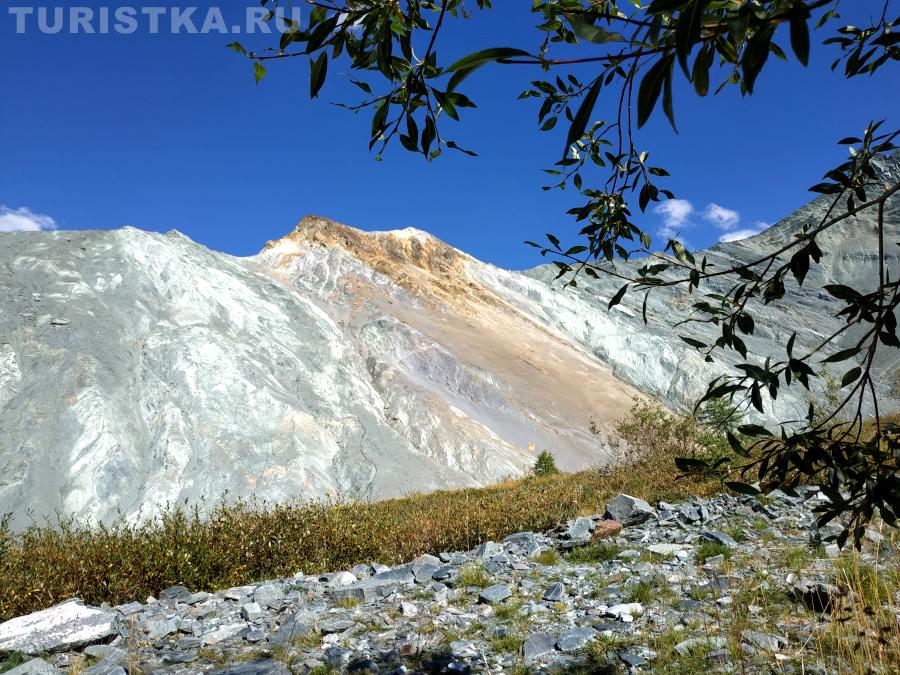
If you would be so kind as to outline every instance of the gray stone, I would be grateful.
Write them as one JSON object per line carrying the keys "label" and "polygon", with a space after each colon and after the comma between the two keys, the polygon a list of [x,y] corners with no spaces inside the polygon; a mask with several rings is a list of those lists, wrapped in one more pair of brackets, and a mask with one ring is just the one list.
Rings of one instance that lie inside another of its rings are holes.
{"label": "gray stone", "polygon": [[323,634],[338,633],[344,632],[352,626],[353,622],[347,619],[333,619],[324,621],[319,624],[319,628]]}
{"label": "gray stone", "polygon": [[640,524],[646,521],[655,514],[654,509],[644,500],[624,494],[619,494],[608,503],[606,509],[605,517],[614,519],[626,527]]}
{"label": "gray stone", "polygon": [[158,597],[159,600],[171,600],[184,602],[191,597],[191,592],[184,586],[172,586],[159,592]]}
{"label": "gray stone", "polygon": [[812,610],[819,612],[830,612],[834,604],[842,595],[841,590],[836,586],[813,580],[802,579],[794,583],[791,590],[795,598],[803,603]]}
{"label": "gray stone", "polygon": [[270,637],[270,642],[279,645],[290,643],[294,638],[307,636],[313,633],[312,627],[303,621],[306,617],[299,618],[295,616],[288,619],[281,624],[275,634]]}
{"label": "gray stone", "polygon": [[199,636],[203,646],[217,644],[235,637],[245,630],[246,624],[242,622],[222,625],[209,632]]}
{"label": "gray stone", "polygon": [[700,638],[700,637],[689,638],[675,645],[674,650],[681,656],[687,656],[695,650],[701,648],[708,650],[724,648],[727,644],[726,638],[717,636],[709,636]]}
{"label": "gray stone", "polygon": [[444,581],[455,578],[459,573],[458,569],[451,565],[446,565],[437,569],[432,575],[432,579],[436,581]]}
{"label": "gray stone", "polygon": [[263,616],[263,610],[259,603],[254,602],[244,604],[241,608],[241,617],[247,621],[253,621]]}
{"label": "gray stone", "polygon": [[267,638],[267,632],[261,629],[256,629],[251,631],[245,636],[245,640],[250,643],[255,643],[263,641]]}
{"label": "gray stone", "polygon": [[[400,581],[389,579],[381,578],[377,575],[359,582],[338,588],[330,589],[327,594],[334,600],[339,601],[351,598],[359,600],[368,600],[389,595],[402,585]],[[410,573],[408,578],[412,579],[412,574]]]}
{"label": "gray stone", "polygon": [[118,648],[108,645],[90,645],[83,650],[83,653],[87,656],[102,660],[111,660],[121,658],[125,656],[125,652]]}
{"label": "gray stone", "polygon": [[349,661],[352,655],[352,651],[338,646],[331,646],[324,650],[325,662],[333,667],[339,668],[346,665]]}
{"label": "gray stone", "polygon": [[229,588],[222,592],[222,597],[231,600],[238,601],[242,601],[252,594],[255,590],[255,586],[241,586]]}
{"label": "gray stone", "polygon": [[67,650],[85,646],[119,633],[118,616],[115,612],[87,606],[77,600],[71,600],[45,610],[12,619],[0,625],[0,651],[17,651],[29,654]]}
{"label": "gray stone", "polygon": [[503,553],[504,549],[502,545],[491,541],[487,541],[476,548],[473,553],[476,558],[480,560],[487,560],[492,557]]}
{"label": "gray stone", "polygon": [[429,554],[422,554],[411,561],[409,565],[414,566],[427,565],[440,566],[442,561],[437,557],[433,555]]}
{"label": "gray stone", "polygon": [[183,637],[179,639],[176,643],[176,647],[181,650],[197,649],[202,645],[201,641],[199,638],[192,636],[188,637]]}
{"label": "gray stone", "polygon": [[426,564],[415,564],[412,568],[413,575],[416,583],[423,584],[429,583],[433,578],[434,573],[440,568],[439,565],[428,563]]}
{"label": "gray stone", "polygon": [[496,584],[483,589],[479,595],[479,601],[484,603],[493,604],[501,602],[507,598],[511,597],[512,593],[509,587],[503,584]]}
{"label": "gray stone", "polygon": [[543,656],[554,652],[556,645],[556,639],[552,636],[546,633],[533,633],[528,635],[523,645],[523,656],[526,661],[533,661]]}
{"label": "gray stone", "polygon": [[353,573],[343,571],[332,574],[324,575],[319,580],[324,580],[327,586],[333,588],[337,588],[357,583],[358,579]]}
{"label": "gray stone", "polygon": [[451,641],[449,646],[451,654],[456,658],[469,658],[477,656],[479,653],[478,647],[476,643],[468,640],[457,640],[455,641]]}
{"label": "gray stone", "polygon": [[591,534],[594,528],[593,520],[588,517],[579,517],[572,521],[568,522],[562,535],[564,539],[575,541],[586,541],[591,538]]}
{"label": "gray stone", "polygon": [[533,543],[536,537],[534,533],[530,532],[520,532],[511,534],[504,538],[503,543],[512,544],[519,546],[524,546],[528,544]]}
{"label": "gray stone", "polygon": [[116,606],[115,609],[120,612],[123,616],[128,617],[141,611],[144,609],[144,605],[139,602],[132,602]]}
{"label": "gray stone", "polygon": [[264,659],[241,664],[225,669],[213,671],[219,675],[291,675],[291,671],[284,663],[270,659]]}
{"label": "gray stone", "polygon": [[[81,671],[81,675],[126,675],[127,672],[120,661],[118,659],[114,660],[104,660],[94,664]],[[124,652],[122,656],[124,659]]]}
{"label": "gray stone", "polygon": [[86,668],[81,673],[81,675],[127,675],[127,672],[124,667],[118,664],[107,664],[102,662]]}
{"label": "gray stone", "polygon": [[650,553],[670,557],[681,551],[685,550],[685,546],[680,544],[662,543],[657,544],[648,545],[647,549]]}
{"label": "gray stone", "polygon": [[611,606],[606,609],[607,616],[615,617],[629,624],[635,616],[640,615],[643,611],[643,606],[639,603],[624,603]]}
{"label": "gray stone", "polygon": [[189,598],[185,602],[189,605],[195,605],[203,602],[210,597],[210,593],[201,591],[201,592],[192,593]]}
{"label": "gray stone", "polygon": [[154,641],[175,633],[179,630],[179,621],[176,617],[169,619],[158,619],[145,621],[143,624],[143,629],[149,640]]}
{"label": "gray stone", "polygon": [[648,660],[642,656],[631,652],[618,653],[618,658],[628,665],[635,668],[642,666],[648,663]]}
{"label": "gray stone", "polygon": [[707,530],[700,533],[700,538],[709,541],[731,548],[737,548],[738,544],[729,534],[721,531],[709,531]]}
{"label": "gray stone", "polygon": [[23,664],[5,672],[5,675],[57,675],[62,672],[50,663],[39,658],[35,658]]}
{"label": "gray stone", "polygon": [[416,581],[410,566],[399,567],[380,572],[370,578],[375,581],[382,581],[397,582],[403,584],[412,584]]}
{"label": "gray stone", "polygon": [[256,589],[253,595],[254,602],[258,603],[262,607],[278,608],[282,605],[284,597],[284,593],[280,586],[272,583],[268,583],[262,585]]}
{"label": "gray stone", "polygon": [[556,582],[549,587],[543,594],[542,599],[549,602],[555,602],[561,600],[565,593],[564,583]]}
{"label": "gray stone", "polygon": [[579,650],[596,638],[597,633],[593,628],[587,627],[579,627],[563,632],[559,637],[557,641],[557,647],[564,652],[570,652]]}
{"label": "gray stone", "polygon": [[754,646],[767,651],[776,651],[786,644],[785,640],[779,636],[773,635],[747,629],[741,632],[742,640]]}

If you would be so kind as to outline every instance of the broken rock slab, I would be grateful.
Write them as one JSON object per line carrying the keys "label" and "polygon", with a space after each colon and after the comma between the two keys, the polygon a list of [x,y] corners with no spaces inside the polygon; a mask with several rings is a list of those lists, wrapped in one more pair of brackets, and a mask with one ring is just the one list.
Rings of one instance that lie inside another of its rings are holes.
{"label": "broken rock slab", "polygon": [[63,672],[50,663],[39,658],[36,658],[8,671],[5,671],[5,675],[59,675]]}
{"label": "broken rock slab", "polygon": [[48,609],[12,619],[0,625],[0,651],[16,651],[28,654],[69,650],[85,646],[102,640],[118,633],[118,619],[116,613],[84,605],[79,599],[73,599]]}
{"label": "broken rock slab", "polygon": [[629,526],[638,525],[648,520],[650,517],[655,516],[655,509],[647,502],[639,498],[624,494],[619,494],[608,503],[606,509],[605,517],[616,520],[624,526]]}

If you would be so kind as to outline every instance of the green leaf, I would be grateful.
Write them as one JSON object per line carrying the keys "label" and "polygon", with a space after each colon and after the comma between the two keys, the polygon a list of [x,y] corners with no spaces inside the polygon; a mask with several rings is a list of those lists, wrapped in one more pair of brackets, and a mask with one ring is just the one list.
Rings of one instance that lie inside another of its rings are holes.
{"label": "green leaf", "polygon": [[710,45],[700,50],[694,63],[691,79],[695,90],[699,96],[706,96],[709,88],[709,71],[714,58],[714,51]]}
{"label": "green leaf", "polygon": [[608,303],[608,310],[619,304],[627,291],[630,284],[625,284],[620,288]]}
{"label": "green leaf", "polygon": [[809,30],[807,22],[807,17],[800,12],[796,12],[791,16],[790,27],[790,33],[791,45],[794,52],[798,59],[804,66],[808,65],[810,46],[810,41]]}
{"label": "green leaf", "polygon": [[838,351],[834,354],[822,360],[823,363],[830,363],[844,361],[857,355],[862,350],[859,346]]}
{"label": "green leaf", "polygon": [[724,481],[724,486],[740,494],[755,496],[761,493],[759,490],[750,485],[742,482],[732,481]]}
{"label": "green leaf", "polygon": [[767,59],[770,51],[769,47],[774,33],[774,27],[758,29],[748,41],[744,51],[741,63],[743,71],[743,81],[746,92],[752,94],[755,82]]}
{"label": "green leaf", "polygon": [[743,435],[756,437],[761,436],[771,436],[771,432],[769,430],[762,426],[754,424],[746,424],[738,427],[737,431]]}
{"label": "green leaf", "polygon": [[674,68],[670,68],[668,72],[665,75],[663,93],[663,110],[673,129],[677,134],[677,129],[674,116],[672,92],[672,83],[674,71]]}
{"label": "green leaf", "polygon": [[594,81],[582,100],[581,104],[570,126],[567,137],[566,146],[563,153],[564,157],[573,142],[581,138],[585,130],[599,94],[602,83],[602,78],[598,77]]}
{"label": "green leaf", "polygon": [[237,52],[245,56],[249,56],[247,50],[238,42],[232,42],[227,45],[227,47],[232,49]]}
{"label": "green leaf", "polygon": [[260,61],[255,61],[253,66],[255,82],[257,85],[261,81],[266,74],[267,70]]}
{"label": "green leaf", "polygon": [[859,378],[862,373],[861,367],[857,367],[853,368],[845,373],[841,381],[841,388],[845,387],[854,382]]}
{"label": "green leaf", "polygon": [[692,473],[697,471],[706,469],[708,466],[707,462],[696,458],[676,457],[674,460],[677,468],[684,473]]}
{"label": "green leaf", "polygon": [[646,74],[641,82],[638,93],[638,127],[644,126],[654,108],[661,92],[667,72],[671,71],[674,62],[672,54],[668,54],[660,58]]}
{"label": "green leaf", "polygon": [[799,285],[803,284],[806,275],[809,269],[809,253],[806,249],[802,249],[793,255],[790,261],[790,267],[793,274]]}
{"label": "green leaf", "polygon": [[726,432],[726,437],[730,446],[735,453],[740,456],[745,457],[749,457],[749,453],[747,451],[736,437],[730,432]]}
{"label": "green leaf", "polygon": [[597,44],[601,44],[611,42],[620,42],[624,40],[622,34],[609,32],[599,27],[585,21],[578,16],[573,14],[567,17],[577,37],[585,41]]}
{"label": "green leaf", "polygon": [[328,61],[326,53],[322,52],[318,58],[310,61],[311,72],[310,89],[310,98],[316,98],[319,91],[324,83],[327,71],[327,65]]}
{"label": "green leaf", "polygon": [[500,59],[521,56],[531,56],[528,52],[519,49],[502,47],[498,48],[491,48],[470,54],[458,60],[449,66],[445,72],[454,73],[447,87],[447,91],[452,91],[463,80],[480,67],[486,64]]}
{"label": "green leaf", "polygon": [[678,60],[687,78],[691,77],[688,67],[688,57],[694,44],[699,40],[701,31],[703,15],[709,0],[694,0],[680,11],[678,20],[675,29],[675,43]]}
{"label": "green leaf", "polygon": [[708,347],[705,343],[699,340],[692,338],[684,336],[679,336],[681,340],[682,340],[689,345],[699,349],[702,349]]}

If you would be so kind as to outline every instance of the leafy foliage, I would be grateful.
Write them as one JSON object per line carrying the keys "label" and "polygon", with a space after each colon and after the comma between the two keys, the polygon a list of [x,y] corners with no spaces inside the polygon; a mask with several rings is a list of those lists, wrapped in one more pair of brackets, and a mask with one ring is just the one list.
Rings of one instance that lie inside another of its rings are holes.
{"label": "leafy foliage", "polygon": [[[542,133],[565,127],[560,159],[545,171],[556,181],[543,189],[574,188],[581,201],[568,210],[580,229],[583,243],[563,249],[557,236],[547,233],[547,243],[527,242],[552,258],[567,286],[576,286],[580,277],[612,276],[623,283],[608,305],[617,306],[628,293],[642,293],[645,322],[647,295],[657,288],[679,286],[699,296],[712,279],[726,292],[709,292],[695,301],[690,320],[714,324],[722,334],[710,344],[686,335],[683,340],[712,361],[714,351],[733,351],[743,359],[734,372],[712,381],[701,403],[725,397],[738,409],[747,406],[760,412],[788,386],[809,388],[826,363],[845,363],[840,383],[849,392],[824,414],[811,405],[805,420],[785,420],[777,431],[750,424],[725,433],[730,447],[765,485],[789,487],[802,479],[820,481],[834,502],[821,514],[823,522],[842,514],[856,539],[877,508],[891,525],[900,515],[897,439],[881,427],[872,369],[876,350],[900,348],[896,327],[900,282],[886,264],[885,206],[900,185],[882,183],[871,160],[894,149],[897,132],[882,130],[882,122],[872,122],[861,137],[843,138],[850,156],[810,189],[831,201],[825,217],[757,260],[718,270],[671,238],[662,253],[653,249],[650,235],[634,222],[633,204],[642,212],[652,203],[674,195],[659,182],[670,174],[649,161],[651,152],[638,146],[635,134],[659,108],[675,129],[673,79],[684,76],[699,97],[733,86],[746,96],[755,92],[770,56],[807,65],[814,32],[829,31],[824,43],[838,52],[830,67],[848,78],[871,74],[900,60],[899,18],[889,16],[890,0],[877,3],[881,10],[868,26],[840,25],[836,0],[533,0],[529,7],[536,20],[537,45],[491,45],[447,64],[440,57],[438,37],[448,20],[465,20],[491,9],[491,0],[307,0],[310,10],[305,26],[278,16],[279,0],[261,0],[271,10],[268,19],[284,28],[278,45],[256,53],[235,42],[230,47],[252,61],[257,83],[265,73],[265,61],[309,57],[311,95],[317,97],[326,81],[328,60],[343,60],[364,97],[361,102],[338,104],[351,110],[372,112],[369,146],[381,154],[394,138],[406,149],[433,161],[447,148],[474,155],[443,134],[446,118],[456,121],[476,103],[460,90],[470,76],[491,66],[532,67],[542,74],[519,98],[539,102],[537,124]],[[866,209],[878,211],[880,277],[867,287],[823,286],[822,291],[843,304],[837,314],[846,324],[807,353],[795,353],[793,337],[787,344],[783,360],[752,359],[742,337],[755,333],[754,306],[779,302],[806,280],[811,267],[822,263],[821,234]],[[616,268],[613,262],[637,255],[647,262],[633,275]],[[835,352],[831,344],[841,335],[860,335],[855,345]],[[864,410],[874,409],[875,433],[863,439]],[[596,109],[606,103],[611,109],[610,121],[596,120]],[[585,56],[569,57],[577,47]]]}
{"label": "leafy foliage", "polygon": [[536,460],[532,470],[533,475],[538,476],[548,476],[558,474],[559,471],[556,465],[554,456],[547,450],[541,452]]}

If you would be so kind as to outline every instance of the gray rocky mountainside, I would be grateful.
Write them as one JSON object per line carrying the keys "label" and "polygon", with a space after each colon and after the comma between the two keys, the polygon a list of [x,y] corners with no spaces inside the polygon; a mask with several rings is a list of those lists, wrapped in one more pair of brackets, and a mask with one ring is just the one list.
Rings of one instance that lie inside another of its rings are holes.
{"label": "gray rocky mountainside", "polygon": [[[163,235],[133,229],[0,234],[0,513],[13,512],[13,525],[59,513],[96,522],[151,517],[169,504],[250,496],[269,501],[314,498],[377,498],[445,487],[480,485],[525,472],[541,450],[551,449],[563,470],[606,463],[618,447],[611,423],[626,413],[634,397],[645,391],[675,406],[688,406],[729,362],[704,363],[670,328],[669,321],[688,310],[690,298],[671,292],[651,296],[651,325],[645,328],[632,297],[610,313],[605,308],[614,284],[598,283],[564,291],[545,266],[520,274],[484,264],[421,231],[364,232],[317,217],[308,217],[288,236],[270,243],[256,256],[241,259],[209,250],[176,232]],[[777,353],[792,330],[805,345],[836,325],[829,298],[815,290],[826,280],[864,286],[876,276],[872,214],[846,221],[822,246],[829,255],[800,291],[758,314],[756,336],[747,342],[753,354]],[[822,212],[819,199],[755,238],[710,249],[707,254],[717,265],[752,255]],[[886,408],[897,407],[898,358],[887,353],[878,364]],[[806,405],[800,392],[782,397],[769,416],[781,418]],[[897,199],[887,208],[893,234],[900,223]],[[900,163],[892,157],[882,167],[897,177]],[[591,418],[600,426],[599,436],[588,431]],[[894,246],[891,268],[900,270]]]}

